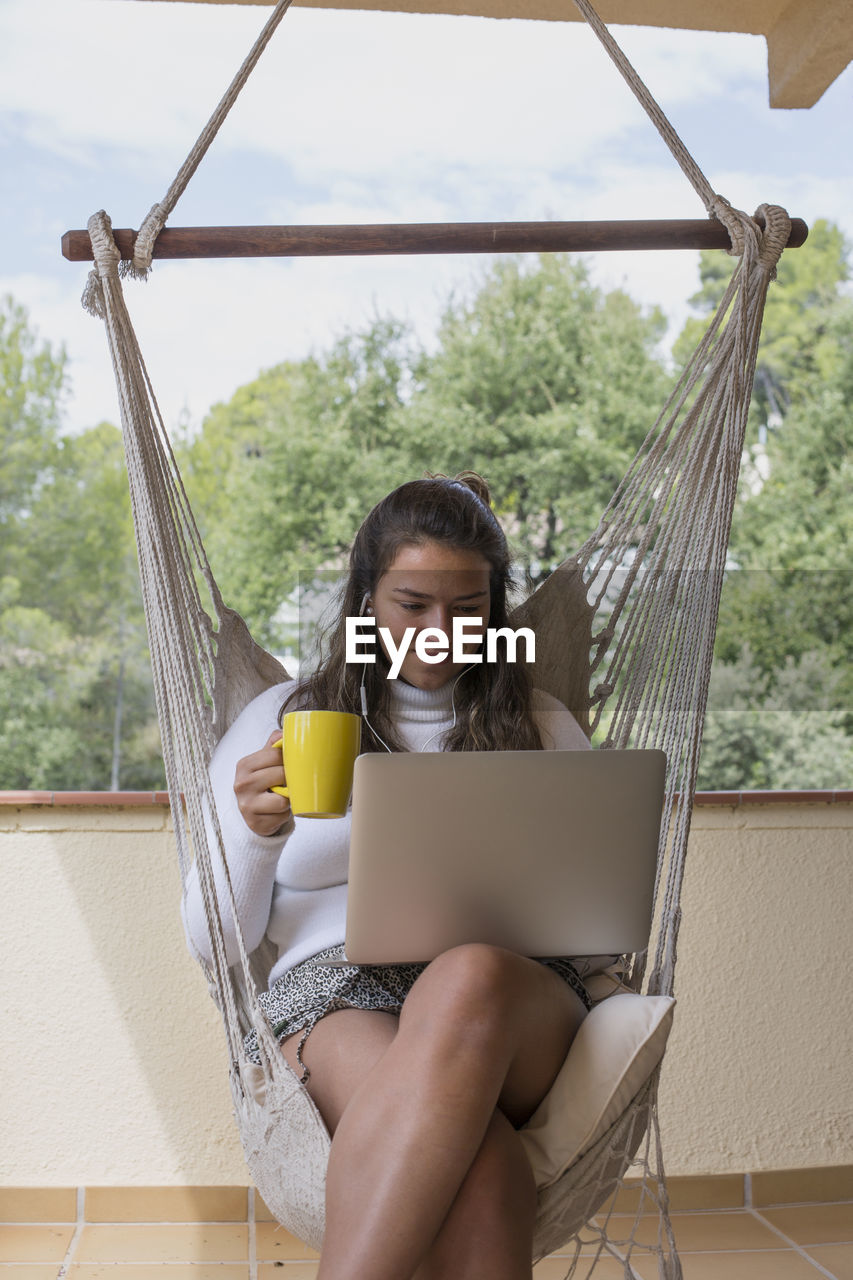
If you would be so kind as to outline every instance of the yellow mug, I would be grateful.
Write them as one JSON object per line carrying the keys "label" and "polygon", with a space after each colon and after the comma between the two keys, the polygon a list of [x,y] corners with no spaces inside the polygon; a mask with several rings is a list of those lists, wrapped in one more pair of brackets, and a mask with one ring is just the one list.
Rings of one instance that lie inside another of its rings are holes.
{"label": "yellow mug", "polygon": [[287,786],[273,787],[273,791],[290,799],[294,815],[306,817],[340,817],[346,814],[352,787],[354,762],[360,751],[361,719],[356,714],[316,710],[304,710],[285,714],[282,724],[282,738],[276,745],[282,747]]}

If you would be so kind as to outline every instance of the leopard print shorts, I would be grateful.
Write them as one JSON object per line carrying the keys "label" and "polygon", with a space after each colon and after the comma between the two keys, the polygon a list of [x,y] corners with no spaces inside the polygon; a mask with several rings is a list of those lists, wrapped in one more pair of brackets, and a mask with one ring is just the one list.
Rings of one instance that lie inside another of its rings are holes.
{"label": "leopard print shorts", "polygon": [[[344,948],[340,945],[324,950],[285,973],[270,990],[259,994],[258,1002],[278,1042],[298,1032],[302,1033],[297,1049],[297,1059],[302,1069],[301,1083],[308,1081],[310,1073],[301,1057],[310,1032],[326,1014],[342,1009],[359,1009],[399,1014],[409,990],[427,965],[423,963],[363,966],[330,966],[325,962],[342,959]],[[548,958],[540,961],[564,979],[589,1009],[590,998],[573,963],[567,958]],[[244,1047],[249,1061],[260,1064],[256,1030],[251,1030],[244,1039]]]}

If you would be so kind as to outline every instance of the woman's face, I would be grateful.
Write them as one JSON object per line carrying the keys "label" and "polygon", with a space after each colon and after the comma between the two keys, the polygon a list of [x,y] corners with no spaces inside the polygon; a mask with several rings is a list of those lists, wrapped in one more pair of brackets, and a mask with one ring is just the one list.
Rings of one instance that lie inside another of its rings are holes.
{"label": "woman's face", "polygon": [[377,584],[371,603],[378,627],[386,627],[398,648],[408,627],[416,630],[400,669],[400,676],[413,686],[426,690],[441,688],[470,663],[454,663],[450,652],[438,663],[427,663],[416,655],[415,642],[418,633],[428,628],[438,628],[446,635],[452,650],[454,618],[467,619],[465,651],[474,654],[489,622],[490,604],[490,564],[480,552],[433,542],[417,545],[404,545]]}

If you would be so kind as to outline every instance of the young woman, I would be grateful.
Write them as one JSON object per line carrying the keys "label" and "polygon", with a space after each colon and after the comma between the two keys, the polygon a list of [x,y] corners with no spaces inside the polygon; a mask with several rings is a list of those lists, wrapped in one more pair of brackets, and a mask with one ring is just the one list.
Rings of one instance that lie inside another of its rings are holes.
{"label": "young woman", "polygon": [[[468,619],[468,638],[507,624],[508,548],[482,479],[467,472],[455,479],[432,477],[402,485],[371,510],[355,538],[339,621],[317,671],[305,680],[270,689],[248,706],[224,737],[210,766],[240,923],[249,950],[267,933],[280,952],[261,1002],[288,1061],[308,1088],[332,1136],[327,1182],[326,1233],[317,1277],[334,1280],[529,1280],[537,1190],[517,1132],[547,1094],[588,1006],[585,989],[568,959],[537,961],[484,943],[455,947],[427,965],[325,968],[322,961],[341,956],[345,922],[349,817],[322,821],[292,817],[287,800],[269,789],[285,782],[280,751],[274,748],[283,712],[302,706],[363,713],[362,751],[581,749],[590,746],[571,714],[555,699],[531,688],[524,665],[512,663],[500,646],[495,663],[426,663],[411,645],[395,680],[384,652],[372,664],[345,662],[345,617],[371,613],[398,646],[406,628],[439,628],[450,638],[455,617]],[[191,881],[185,907],[188,933],[193,949],[209,959],[209,943],[197,884]],[[233,920],[225,913],[226,942],[236,955]]]}

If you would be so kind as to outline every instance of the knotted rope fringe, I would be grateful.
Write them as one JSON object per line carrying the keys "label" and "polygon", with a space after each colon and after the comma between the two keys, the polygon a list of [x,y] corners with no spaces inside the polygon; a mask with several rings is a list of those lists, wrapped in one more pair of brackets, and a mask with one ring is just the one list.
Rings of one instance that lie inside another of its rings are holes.
{"label": "knotted rope fringe", "polygon": [[[785,210],[761,206],[765,229],[716,197],[672,130],[674,153],[711,213],[723,220],[742,256],[718,312],[589,541],[552,576],[560,591],[580,571],[591,608],[607,616],[593,637],[592,654],[563,653],[566,669],[579,660],[593,676],[610,657],[590,701],[594,726],[615,699],[606,746],[655,745],[668,752],[669,770],[655,895],[656,943],[648,993],[673,992],[683,870],[720,591],[766,290],[790,228]],[[286,674],[252,642],[243,622],[224,606],[210,571],[123,299],[120,277],[124,270],[105,213],[89,220],[95,261],[83,303],[105,321],[117,383],[164,755],[182,876],[188,873],[191,849],[198,867],[213,956],[208,978],[223,1017],[230,1059],[232,1093],[250,1168],[268,1204],[282,1223],[317,1247],[323,1238],[323,1191],[329,1138],[312,1104],[281,1055],[257,1006],[253,968],[237,927],[239,964],[228,968],[221,913],[235,907],[207,766],[215,743],[242,704]],[[657,1073],[606,1136],[541,1197],[536,1249],[546,1253],[564,1242],[617,1186],[642,1142],[643,1194],[659,1202],[660,1224],[656,1252],[662,1278],[679,1280],[681,1273],[668,1219],[657,1119]],[[281,0],[173,185],[142,226],[131,274],[147,275],[154,241],[291,0]],[[620,1259],[630,1279],[635,1229],[621,1242],[604,1226],[598,1251]],[[252,1025],[257,1029],[263,1067],[254,1069],[243,1057],[242,1032]],[[225,904],[217,900],[213,866],[218,858],[225,868]],[[646,957],[635,957],[630,985],[641,990]],[[601,25],[585,0],[575,0],[595,29]],[[631,67],[631,73],[656,114],[662,115]],[[542,588],[530,601],[533,612],[548,595]],[[589,1260],[577,1252],[570,1273]],[[180,820],[184,796],[187,827]]]}

